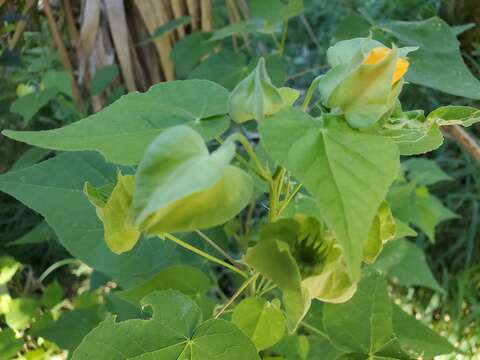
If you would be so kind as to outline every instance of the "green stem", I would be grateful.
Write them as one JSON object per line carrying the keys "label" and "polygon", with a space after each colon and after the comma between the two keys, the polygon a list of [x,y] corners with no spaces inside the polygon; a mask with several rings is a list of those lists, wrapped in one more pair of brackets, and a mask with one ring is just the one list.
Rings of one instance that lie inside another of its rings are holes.
{"label": "green stem", "polygon": [[197,229],[194,231],[204,240],[226,258],[227,260],[238,268],[239,268],[237,265],[237,261],[231,257],[228,253],[217,244],[205,234],[199,230]]}
{"label": "green stem", "polygon": [[283,29],[281,38],[280,43],[278,49],[278,53],[281,57],[283,55],[285,48],[286,39],[288,31],[288,21],[289,20],[285,21],[283,25]]}
{"label": "green stem", "polygon": [[259,296],[263,296],[269,292],[275,289],[276,287],[277,289],[277,285],[275,284],[271,284],[270,286],[266,287],[260,292]]}
{"label": "green stem", "polygon": [[253,275],[245,281],[235,293],[228,301],[220,310],[215,316],[214,318],[217,319],[226,311],[242,293],[248,288],[250,284],[256,280],[260,273],[256,273]]}
{"label": "green stem", "polygon": [[270,174],[263,166],[256,155],[256,154],[248,140],[242,134],[237,132],[229,136],[226,140],[236,141],[240,142],[246,151],[250,158],[254,163],[261,177],[268,182],[272,182],[272,178]]}
{"label": "green stem", "polygon": [[56,262],[50,266],[42,273],[38,279],[38,280],[41,284],[52,272],[61,267],[65,265],[74,264],[80,265],[81,263],[79,260],[71,258],[62,260]]}
{"label": "green stem", "polygon": [[288,205],[295,197],[298,194],[302,187],[302,184],[298,184],[293,191],[285,200],[281,205],[278,211],[278,215],[280,215],[285,209]]}
{"label": "green stem", "polygon": [[169,233],[164,233],[164,237],[174,242],[180,246],[192,252],[224,267],[240,275],[245,278],[248,278],[248,275],[246,273],[232,265],[221,260],[199,249],[180,239]]}
{"label": "green stem", "polygon": [[302,107],[302,109],[305,113],[307,110],[314,93],[318,86],[319,80],[320,82],[320,76],[319,76],[314,79],[309,87],[305,96],[304,101]]}

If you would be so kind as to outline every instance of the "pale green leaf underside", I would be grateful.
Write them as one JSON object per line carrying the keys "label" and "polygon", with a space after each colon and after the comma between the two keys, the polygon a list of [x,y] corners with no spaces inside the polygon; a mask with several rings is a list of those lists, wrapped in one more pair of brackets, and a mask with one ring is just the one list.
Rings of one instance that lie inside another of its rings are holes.
{"label": "pale green leaf underside", "polygon": [[399,167],[399,158],[398,149],[392,141],[382,136],[364,134],[349,128],[343,119],[329,118],[324,126],[308,115],[298,110],[288,108],[261,123],[260,128],[262,144],[272,158],[293,173],[316,199],[326,221],[335,231],[352,276],[358,280],[359,275],[363,243],[366,241],[371,224],[379,206],[384,199],[389,186],[397,176]]}
{"label": "pale green leaf underside", "polygon": [[141,305],[151,307],[154,315],[148,320],[129,320],[117,323],[112,319],[106,320],[86,336],[73,355],[73,360],[112,360],[123,359],[152,360],[156,359],[169,360],[187,359],[192,360],[259,360],[257,352],[252,342],[233,324],[223,320],[208,320],[203,323],[200,309],[190,298],[176,291],[168,290],[152,293],[143,299]]}
{"label": "pale green leaf underside", "polygon": [[16,140],[40,147],[58,150],[71,151],[93,150],[101,153],[106,159],[115,163],[127,165],[138,163],[150,142],[166,128],[181,124],[187,124],[198,130],[206,139],[210,139],[221,134],[228,127],[229,121],[225,115],[227,110],[228,91],[218,84],[205,80],[189,80],[160,83],[154,86],[148,91],[144,93],[131,93],[121,98],[116,102],[99,112],[73,124],[57,129],[37,132],[27,131],[23,132],[8,130],[3,131],[4,135]]}

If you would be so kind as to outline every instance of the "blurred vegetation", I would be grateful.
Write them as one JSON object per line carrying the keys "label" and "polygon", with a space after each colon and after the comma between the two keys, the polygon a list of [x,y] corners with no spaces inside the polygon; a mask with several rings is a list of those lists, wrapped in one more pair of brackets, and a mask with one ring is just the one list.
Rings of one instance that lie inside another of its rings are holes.
{"label": "blurred vegetation", "polygon": [[[9,50],[8,42],[19,20],[23,19],[19,12],[28,1],[8,2],[0,8],[2,23],[0,53],[0,129],[49,129],[77,120],[85,115],[107,105],[133,87],[143,90],[154,82],[169,79],[173,76],[159,54],[167,48],[175,56],[174,44],[183,38],[177,26],[169,44],[150,41],[143,50],[138,50],[137,70],[129,69],[136,84],[127,84],[124,67],[112,59],[119,59],[118,47],[108,62],[97,63],[95,70],[86,67],[82,85],[83,105],[79,106],[73,95],[61,90],[69,76],[59,55],[47,20],[43,12],[34,8],[28,16],[27,27],[13,52]],[[436,183],[430,189],[458,218],[441,223],[437,229],[434,244],[421,232],[414,241],[425,253],[429,266],[445,293],[414,286],[407,289],[392,284],[392,289],[404,306],[410,306],[417,317],[432,325],[464,350],[480,348],[480,165],[454,141],[447,139],[445,146],[427,156],[454,180]],[[336,1],[304,0],[305,12],[290,20],[283,57],[286,65],[286,79],[289,86],[305,89],[313,78],[326,71],[326,49],[337,41],[353,35],[365,37],[366,18],[416,21],[438,15],[453,26],[471,23],[472,27],[460,35],[462,56],[474,75],[480,76],[480,7],[477,0],[340,0]],[[6,194],[0,193],[0,252],[11,255],[24,265],[8,286],[11,294],[42,293],[46,288],[36,280],[52,265],[70,257],[53,236],[37,230],[31,235],[37,239],[23,245],[11,245],[11,242],[24,236],[41,223],[41,217]],[[406,109],[423,108],[427,111],[441,105],[452,104],[480,106],[479,102],[458,97],[420,86],[408,84],[401,98]],[[1,136],[0,141],[0,174],[16,166],[26,166],[53,155],[47,151],[37,151]],[[56,270],[57,278],[71,307],[77,295],[88,287],[86,281],[90,275],[88,270],[77,264],[67,264]],[[10,111],[10,106],[22,92],[48,88],[47,84],[53,81],[59,89],[31,118]],[[221,28],[235,21],[235,16],[242,16],[231,12],[228,1],[213,1],[212,13],[208,25],[199,21],[195,26],[191,23],[184,26],[186,34],[202,29],[206,31]],[[53,9],[60,19],[59,26],[63,39],[77,69],[91,58],[79,56],[68,29],[67,16],[55,5]],[[268,35],[264,34],[251,39],[248,45],[252,56],[269,54],[279,45]],[[159,24],[139,24],[129,17],[128,26],[135,29],[134,41],[149,40],[148,33],[159,28]],[[80,18],[81,8],[72,2],[74,18]],[[104,18],[96,31],[103,31],[110,40]],[[162,69],[155,75],[148,72],[152,65]],[[150,55],[155,59],[155,65],[147,64],[144,59]],[[480,139],[480,130],[478,126],[472,133]],[[135,15],[141,19],[141,9],[137,9]],[[133,11],[132,4],[127,1],[127,8]],[[181,16],[193,16],[187,11]],[[89,308],[78,304],[77,309]],[[94,92],[92,83],[98,87]],[[90,305],[100,303],[95,300]]]}

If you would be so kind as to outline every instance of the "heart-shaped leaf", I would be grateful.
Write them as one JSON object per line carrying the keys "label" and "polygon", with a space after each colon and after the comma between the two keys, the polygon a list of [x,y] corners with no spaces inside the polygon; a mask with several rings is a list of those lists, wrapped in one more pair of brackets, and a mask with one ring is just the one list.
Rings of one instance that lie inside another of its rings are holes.
{"label": "heart-shaped leaf", "polygon": [[349,128],[344,119],[335,117],[326,117],[324,124],[299,110],[288,108],[261,122],[259,126],[263,146],[271,157],[286,168],[305,185],[307,189],[316,199],[326,222],[335,232],[343,251],[349,272],[353,280],[359,279],[363,245],[367,239],[374,217],[387,192],[390,185],[397,176],[399,169],[399,156],[397,146],[389,139],[379,135],[366,134]]}
{"label": "heart-shaped leaf", "polygon": [[112,318],[106,320],[88,334],[73,354],[73,360],[97,360],[150,359],[175,360],[180,359],[203,360],[259,360],[255,346],[236,326],[229,322],[222,320],[208,320],[202,323],[202,314],[197,305],[188,297],[176,291],[168,290],[152,293],[142,300],[142,307],[151,307],[153,312],[151,319],[145,320],[136,319],[117,322]]}

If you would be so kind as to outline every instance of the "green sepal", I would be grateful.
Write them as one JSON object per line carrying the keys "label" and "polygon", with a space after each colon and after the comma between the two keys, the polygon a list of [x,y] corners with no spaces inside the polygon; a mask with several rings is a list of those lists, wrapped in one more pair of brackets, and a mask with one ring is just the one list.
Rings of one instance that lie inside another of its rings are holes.
{"label": "green sepal", "polygon": [[178,126],[166,130],[152,142],[138,168],[134,196],[130,213],[130,219],[141,231],[153,236],[167,232],[181,232],[208,228],[223,224],[232,218],[246,206],[251,198],[253,190],[253,182],[250,175],[239,168],[229,164],[235,152],[235,144],[228,140],[214,152],[210,154],[201,135],[188,126]]}
{"label": "green sepal", "polygon": [[287,94],[285,91],[283,98],[281,91],[273,85],[267,72],[264,58],[260,58],[258,63],[254,70],[233,89],[228,101],[228,110],[232,119],[238,123],[242,123],[251,120],[261,121],[265,117],[273,114],[279,111],[282,107],[284,98]]}

